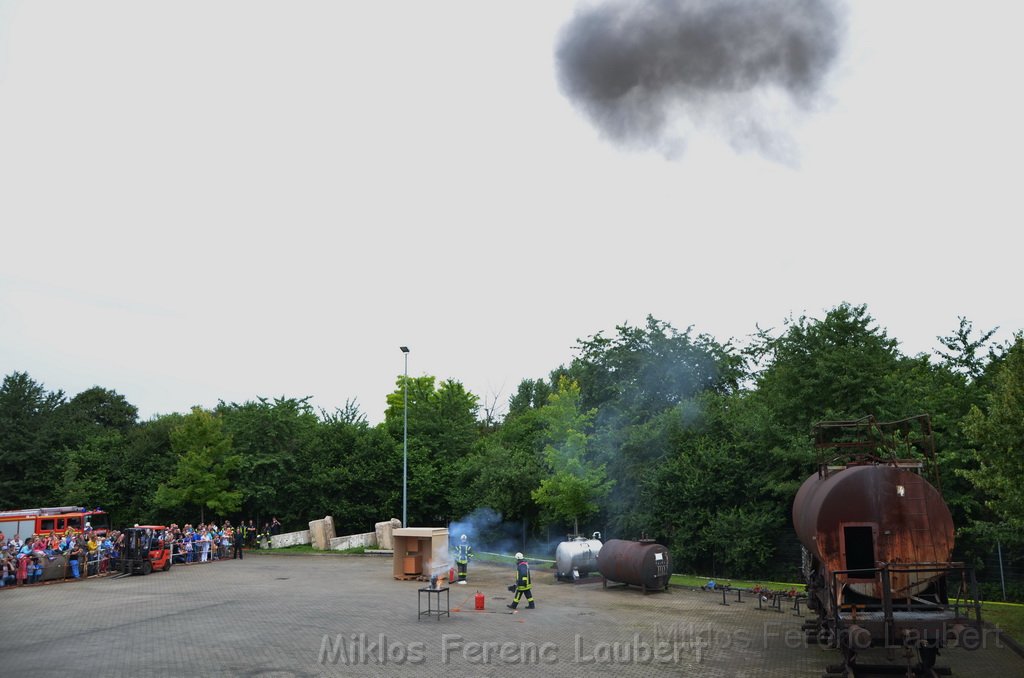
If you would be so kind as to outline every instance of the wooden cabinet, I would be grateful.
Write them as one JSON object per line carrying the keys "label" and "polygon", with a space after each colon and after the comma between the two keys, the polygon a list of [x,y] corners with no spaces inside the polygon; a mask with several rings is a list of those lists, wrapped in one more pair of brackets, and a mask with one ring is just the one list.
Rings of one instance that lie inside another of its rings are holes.
{"label": "wooden cabinet", "polygon": [[452,564],[448,548],[448,528],[414,527],[412,528],[396,528],[393,532],[394,545],[393,574],[396,579],[429,578],[432,574],[445,575]]}

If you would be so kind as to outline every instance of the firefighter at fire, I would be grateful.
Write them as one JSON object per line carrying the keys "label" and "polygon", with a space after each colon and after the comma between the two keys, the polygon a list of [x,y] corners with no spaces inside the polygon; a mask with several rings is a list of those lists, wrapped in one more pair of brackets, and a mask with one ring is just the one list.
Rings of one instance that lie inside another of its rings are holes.
{"label": "firefighter at fire", "polygon": [[529,565],[521,552],[514,555],[517,561],[517,577],[515,585],[509,585],[509,590],[515,592],[512,603],[506,606],[513,610],[517,609],[521,597],[525,596],[528,603],[527,609],[532,609],[536,608],[530,581]]}
{"label": "firefighter at fire", "polygon": [[459,543],[456,548],[455,555],[455,561],[458,568],[458,584],[466,584],[468,560],[474,557],[472,549],[467,540],[467,535],[462,534]]}

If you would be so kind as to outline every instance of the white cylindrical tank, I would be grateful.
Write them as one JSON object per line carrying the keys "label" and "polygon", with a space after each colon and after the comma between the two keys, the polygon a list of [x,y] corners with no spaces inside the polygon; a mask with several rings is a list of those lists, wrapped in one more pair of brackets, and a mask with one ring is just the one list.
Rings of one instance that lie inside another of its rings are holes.
{"label": "white cylindrical tank", "polygon": [[557,578],[574,581],[586,576],[590,573],[598,571],[597,556],[602,546],[600,539],[600,533],[595,532],[592,538],[576,537],[559,544],[556,550],[556,556]]}

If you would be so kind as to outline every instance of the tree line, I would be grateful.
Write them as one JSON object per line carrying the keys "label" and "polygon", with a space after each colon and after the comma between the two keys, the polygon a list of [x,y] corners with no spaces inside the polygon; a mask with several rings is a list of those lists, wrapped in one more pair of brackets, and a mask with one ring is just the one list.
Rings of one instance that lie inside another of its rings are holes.
{"label": "tree line", "polygon": [[206,518],[280,519],[287,529],[304,527],[310,519],[332,514],[340,533],[370,531],[374,522],[401,515],[404,393],[408,389],[408,511],[411,525],[445,525],[486,506],[533,542],[599,529],[608,537],[658,539],[670,547],[676,570],[735,576],[793,576],[791,504],[798,485],[816,469],[809,431],[815,422],[875,416],[884,422],[923,412],[931,415],[944,496],[953,513],[962,554],[1024,542],[1024,340],[1020,332],[1000,346],[964,318],[933,354],[906,355],[864,307],[843,303],[819,318],[791,317],[776,331],[760,330],[742,343],[726,342],[649,317],[641,326],[624,325],[580,339],[571,361],[541,378],[522,380],[499,421],[458,380],[398,376],[381,424],[371,425],[353,402],[332,412],[314,409],[307,398],[261,398],[139,420],[137,409],[117,392],[96,386],[74,396],[49,390],[22,371],[6,375],[0,390],[0,508],[72,504],[104,507],[116,524]]}

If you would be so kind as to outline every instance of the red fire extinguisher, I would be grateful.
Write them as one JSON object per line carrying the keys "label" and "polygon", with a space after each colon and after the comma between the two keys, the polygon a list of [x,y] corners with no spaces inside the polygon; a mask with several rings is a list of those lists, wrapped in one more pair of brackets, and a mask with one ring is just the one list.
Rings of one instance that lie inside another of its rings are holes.
{"label": "red fire extinguisher", "polygon": [[450,570],[449,575],[449,584],[454,584],[456,580],[456,570],[453,566]]}
{"label": "red fire extinguisher", "polygon": [[478,590],[475,595],[475,610],[484,610],[485,600],[485,596]]}

